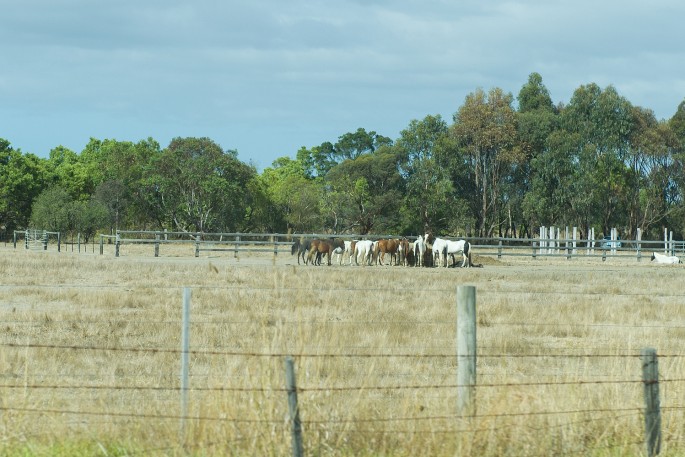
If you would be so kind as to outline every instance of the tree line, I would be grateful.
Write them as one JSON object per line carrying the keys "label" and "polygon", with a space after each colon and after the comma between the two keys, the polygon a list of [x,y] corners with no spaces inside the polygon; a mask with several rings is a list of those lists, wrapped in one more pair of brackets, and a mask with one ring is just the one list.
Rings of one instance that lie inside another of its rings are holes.
{"label": "tree line", "polygon": [[412,121],[394,140],[363,128],[342,135],[335,141],[297,150],[295,157],[281,157],[260,173],[253,165],[240,161],[236,150],[225,150],[209,138],[174,138],[165,149],[152,138],[136,142],[92,139],[79,154],[61,146],[53,149],[46,160],[12,147],[9,141],[0,138],[0,234],[31,227],[53,231],[81,233],[85,238],[119,229],[166,229],[185,232],[354,233],[363,235],[376,233],[417,234],[430,230],[444,235],[529,237],[540,225],[577,226],[585,237],[591,228],[604,235],[616,226],[624,239],[632,239],[639,227],[645,239],[658,239],[666,226],[681,240],[685,231],[685,101],[681,102],[672,118],[659,121],[651,110],[633,105],[611,86],[603,89],[593,83],[577,87],[568,104],[554,103],[539,74],[533,72],[515,97],[499,88],[470,92],[449,123],[438,114]]}

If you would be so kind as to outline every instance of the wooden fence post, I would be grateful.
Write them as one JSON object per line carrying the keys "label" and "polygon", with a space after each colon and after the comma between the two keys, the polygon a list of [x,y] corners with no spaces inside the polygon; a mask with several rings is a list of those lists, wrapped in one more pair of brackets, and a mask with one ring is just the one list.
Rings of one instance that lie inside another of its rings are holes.
{"label": "wooden fence post", "polygon": [[120,253],[120,238],[119,233],[116,234],[115,243],[115,257],[119,257]]}
{"label": "wooden fence post", "polygon": [[160,234],[158,233],[155,234],[154,254],[155,257],[159,257],[159,252],[160,238]]}
{"label": "wooden fence post", "polygon": [[466,414],[471,415],[475,414],[476,357],[476,290],[474,286],[457,286],[457,413],[462,416]]}
{"label": "wooden fence post", "polygon": [[104,249],[104,235],[100,235],[100,255],[103,255]]}
{"label": "wooden fence post", "polygon": [[642,228],[637,228],[637,237],[636,235],[637,242],[636,246],[637,254],[637,261],[640,262],[642,257],[641,250],[641,242],[640,244],[642,234],[641,229]]}
{"label": "wooden fence post", "polygon": [[301,420],[300,422],[295,374],[293,358],[289,356],[285,359],[286,369],[286,389],[288,397],[289,415],[291,424],[292,444],[292,453],[293,457],[303,457],[302,433]]}
{"label": "wooden fence post", "polygon": [[652,457],[659,454],[661,442],[661,425],[660,406],[658,376],[658,364],[656,350],[653,348],[643,348],[641,351],[641,357],[643,373],[645,408],[645,427],[647,456]]}
{"label": "wooden fence post", "polygon": [[503,247],[502,240],[499,240],[498,247],[498,259],[501,259],[502,255],[502,251]]}
{"label": "wooden fence post", "polygon": [[185,445],[186,431],[186,418],[188,414],[188,400],[189,378],[189,353],[190,345],[189,341],[191,288],[183,287],[183,294],[182,323],[181,348],[181,371],[180,375],[181,381],[181,396],[180,403],[181,407],[180,422],[180,442]]}

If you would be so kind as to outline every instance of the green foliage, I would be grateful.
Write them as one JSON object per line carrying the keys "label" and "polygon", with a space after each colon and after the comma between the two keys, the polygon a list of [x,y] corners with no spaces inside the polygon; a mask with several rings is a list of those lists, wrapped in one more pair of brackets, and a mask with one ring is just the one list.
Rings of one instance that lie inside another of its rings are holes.
{"label": "green foliage", "polygon": [[45,186],[47,179],[46,163],[33,154],[22,154],[20,150],[13,149],[7,140],[0,139],[0,231],[7,232],[17,229],[25,229],[28,225],[33,202]]}
{"label": "green foliage", "polygon": [[36,199],[33,205],[31,216],[31,227],[50,231],[63,232],[65,233],[74,227],[73,219],[74,213],[74,200],[66,190],[59,186],[55,186],[48,189],[41,193]]}
{"label": "green foliage", "polygon": [[171,227],[180,231],[191,232],[234,231],[244,227],[246,214],[245,209],[249,202],[248,184],[255,174],[254,169],[238,160],[234,152],[222,150],[220,146],[207,138],[175,138],[161,154],[153,157],[146,169],[147,176],[144,182],[144,192],[148,198],[147,202],[157,218],[159,224],[164,228]]}
{"label": "green foliage", "polygon": [[77,230],[87,237],[99,230],[167,228],[192,233],[200,231],[333,232],[420,234],[427,230],[453,235],[531,235],[539,225],[578,225],[585,234],[592,226],[603,232],[617,226],[626,240],[640,227],[645,237],[660,237],[664,226],[675,230],[677,238],[685,234],[685,101],[668,121],[657,121],[650,110],[633,106],[611,85],[603,89],[591,82],[576,89],[567,105],[555,105],[539,73],[531,73],[516,97],[518,110],[513,107],[515,97],[499,88],[473,91],[457,109],[450,125],[437,114],[411,121],[396,141],[363,127],[317,145],[296,150],[295,158],[281,157],[259,175],[253,167],[238,160],[237,151],[225,150],[208,138],[176,138],[164,149],[152,138],[136,142],[92,138],[80,154],[59,145],[52,150],[46,160],[13,148],[8,141],[0,138],[0,233],[26,228],[30,222],[48,230]]}

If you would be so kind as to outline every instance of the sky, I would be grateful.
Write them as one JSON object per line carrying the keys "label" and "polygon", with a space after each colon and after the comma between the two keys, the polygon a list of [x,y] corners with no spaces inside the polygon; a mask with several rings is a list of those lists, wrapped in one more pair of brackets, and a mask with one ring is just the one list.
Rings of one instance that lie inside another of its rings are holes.
{"label": "sky", "polygon": [[520,1],[480,0],[117,0],[0,0],[0,137],[8,140],[13,148],[47,158],[51,149],[61,145],[79,154],[92,138],[136,142],[152,137],[164,148],[175,137],[209,137],[225,150],[237,150],[239,159],[262,170],[279,157],[295,158],[300,147],[311,148],[362,128],[396,140],[412,120],[438,114],[449,123],[470,92],[498,87],[516,96],[533,71],[540,74],[555,103],[567,103],[580,85],[595,83],[604,88],[611,85],[632,104],[653,110],[658,119],[669,119],[685,97],[685,3],[681,0],[539,0]]}

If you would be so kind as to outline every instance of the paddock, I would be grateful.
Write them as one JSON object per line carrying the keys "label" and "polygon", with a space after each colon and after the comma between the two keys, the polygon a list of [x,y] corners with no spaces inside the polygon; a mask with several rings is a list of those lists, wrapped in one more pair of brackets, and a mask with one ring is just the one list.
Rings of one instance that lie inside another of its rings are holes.
{"label": "paddock", "polygon": [[[249,251],[235,258],[222,252],[209,252],[196,259],[184,245],[168,246],[164,257],[151,257],[148,245],[130,245],[119,256],[1,248],[0,321],[4,329],[0,345],[3,364],[3,426],[13,431],[0,446],[3,452],[27,442],[35,449],[55,443],[93,442],[129,454],[181,455],[187,450],[203,455],[258,454],[287,455],[290,447],[284,368],[285,356],[294,356],[305,452],[321,455],[501,455],[503,450],[530,455],[585,455],[609,449],[616,455],[641,455],[644,444],[640,350],[648,345],[659,349],[661,371],[664,451],[685,451],[684,413],[679,400],[685,390],[685,357],[680,348],[685,330],[683,265],[658,266],[632,258],[540,259],[482,256],[483,269],[314,267],[298,265],[295,256]],[[456,412],[455,288],[467,284],[476,287],[478,358],[477,416],[463,421]],[[187,414],[180,414],[180,383],[182,287],[190,288],[190,365]],[[186,417],[184,436],[179,436],[180,417]]]}

